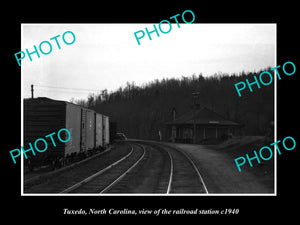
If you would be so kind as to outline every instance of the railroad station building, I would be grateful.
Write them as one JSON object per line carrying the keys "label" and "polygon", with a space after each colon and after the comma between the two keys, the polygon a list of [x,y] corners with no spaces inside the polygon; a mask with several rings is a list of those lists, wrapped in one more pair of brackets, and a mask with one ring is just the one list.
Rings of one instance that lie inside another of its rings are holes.
{"label": "railroad station building", "polygon": [[206,143],[204,142],[212,143],[219,142],[228,138],[235,134],[238,128],[242,127],[242,125],[236,122],[231,121],[224,118],[220,115],[214,111],[206,107],[202,107],[202,108],[190,111],[176,118],[175,114],[173,114],[173,120],[166,123],[168,140],[173,142],[188,143],[194,143],[194,132],[195,134],[195,143]]}

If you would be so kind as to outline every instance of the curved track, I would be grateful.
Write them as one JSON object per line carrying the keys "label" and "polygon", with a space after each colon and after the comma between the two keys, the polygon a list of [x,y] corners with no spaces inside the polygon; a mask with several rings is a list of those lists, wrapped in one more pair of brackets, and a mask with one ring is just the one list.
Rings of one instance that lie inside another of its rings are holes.
{"label": "curved track", "polygon": [[137,165],[145,155],[145,150],[143,149],[135,148],[131,147],[131,151],[126,155],[117,161],[108,166],[92,175],[85,179],[68,188],[60,193],[105,193],[114,185],[119,181]]}
{"label": "curved track", "polygon": [[132,194],[130,193],[139,194],[151,193],[158,194],[193,194],[208,193],[207,189],[196,165],[187,153],[177,148],[167,144],[157,142],[145,141],[131,141],[119,144],[119,147],[99,158],[94,159],[84,163],[64,172],[55,178],[37,186],[30,190],[37,190],[44,193],[50,191],[54,193],[58,190],[59,193],[96,194]]}
{"label": "curved track", "polygon": [[169,176],[170,170],[169,157],[167,152],[159,150],[151,146],[139,143],[134,142],[133,146],[137,147],[142,148],[146,151],[145,156],[136,167],[134,170],[133,170],[119,182],[110,189],[108,193],[158,193],[162,194],[167,192],[168,187],[169,183]]}
{"label": "curved track", "polygon": [[168,153],[169,157],[170,164],[169,181],[166,193],[168,194],[171,193],[185,194],[188,193],[208,193],[208,191],[197,167],[191,158],[188,154],[176,148],[165,145],[154,143],[146,143],[161,151],[165,151]]}

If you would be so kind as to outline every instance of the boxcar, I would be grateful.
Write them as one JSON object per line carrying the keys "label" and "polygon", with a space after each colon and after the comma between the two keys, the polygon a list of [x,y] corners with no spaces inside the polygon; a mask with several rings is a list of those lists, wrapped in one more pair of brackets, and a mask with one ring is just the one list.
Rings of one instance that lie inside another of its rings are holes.
{"label": "boxcar", "polygon": [[103,145],[106,146],[108,145],[110,140],[108,139],[110,138],[109,135],[109,117],[104,115],[102,115],[103,121]]}
{"label": "boxcar", "polygon": [[71,134],[71,138],[70,141],[66,142],[65,145],[65,150],[63,155],[65,156],[80,151],[81,135],[81,123],[80,125],[82,107],[79,106],[71,103],[65,102],[64,103],[66,108],[65,121],[65,128],[69,130]]}
{"label": "boxcar", "polygon": [[110,120],[109,123],[109,134],[110,144],[115,142],[117,130],[117,123]]}
{"label": "boxcar", "polygon": [[48,144],[48,150],[44,153],[37,153],[39,158],[43,160],[48,156],[57,157],[63,157],[67,154],[71,154],[73,152],[78,152],[80,149],[80,127],[81,107],[74,104],[62,101],[58,101],[45,98],[37,98],[35,99],[28,99],[24,100],[24,147],[28,146],[28,142],[33,143],[36,139],[45,137],[47,135],[54,132],[56,133],[62,128],[67,128],[70,132],[72,137],[70,141],[65,143],[55,141],[57,145],[55,148],[52,144]]}
{"label": "boxcar", "polygon": [[94,148],[95,148],[95,112],[92,110],[84,108],[82,108],[82,134],[81,149],[84,151],[90,150]]}
{"label": "boxcar", "polygon": [[103,127],[102,129],[103,125],[102,116],[101,114],[95,113],[96,128],[95,133],[96,138],[95,139],[96,143],[95,144],[95,148],[98,149],[99,149],[99,148],[104,146],[103,143]]}
{"label": "boxcar", "polygon": [[109,117],[99,114],[94,111],[75,104],[64,101],[53,100],[48,98],[36,98],[32,99],[24,99],[24,148],[26,149],[29,142],[34,143],[35,140],[39,138],[43,138],[47,135],[54,132],[58,132],[61,128],[65,128],[69,130],[71,134],[71,138],[69,142],[63,143],[59,141],[55,141],[56,147],[49,144],[46,152],[39,153],[34,158],[34,160],[38,160],[42,163],[48,160],[58,159],[64,159],[68,156],[92,150],[109,145]]}

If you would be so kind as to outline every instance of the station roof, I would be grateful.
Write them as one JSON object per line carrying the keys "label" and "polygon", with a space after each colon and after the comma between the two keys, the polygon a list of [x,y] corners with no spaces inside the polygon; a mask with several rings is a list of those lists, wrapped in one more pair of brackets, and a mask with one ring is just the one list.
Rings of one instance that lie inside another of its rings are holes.
{"label": "station roof", "polygon": [[196,125],[200,125],[217,126],[217,125],[222,126],[240,126],[241,124],[225,119],[220,115],[214,111],[205,107],[200,108],[202,109],[195,110],[197,111],[192,110],[180,116],[176,119],[172,121],[165,123],[167,125],[192,125],[195,123]]}

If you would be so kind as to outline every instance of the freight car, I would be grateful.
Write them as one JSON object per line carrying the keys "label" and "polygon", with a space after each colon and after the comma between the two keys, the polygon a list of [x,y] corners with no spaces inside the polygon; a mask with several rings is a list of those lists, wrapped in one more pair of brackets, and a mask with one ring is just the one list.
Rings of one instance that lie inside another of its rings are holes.
{"label": "freight car", "polygon": [[75,104],[64,101],[55,100],[47,98],[24,99],[24,149],[26,144],[46,135],[52,132],[57,132],[60,128],[65,128],[69,130],[71,134],[71,141],[64,143],[60,143],[55,147],[49,146],[47,152],[39,153],[34,157],[28,157],[30,158],[24,161],[31,171],[34,167],[44,165],[51,165],[52,168],[60,167],[66,164],[71,163],[75,160],[82,158],[94,153],[96,151],[100,151],[107,147],[109,143],[109,117],[95,112],[95,111]]}
{"label": "freight car", "polygon": [[116,138],[117,128],[117,123],[110,120],[109,123],[109,132],[110,144],[114,143]]}

